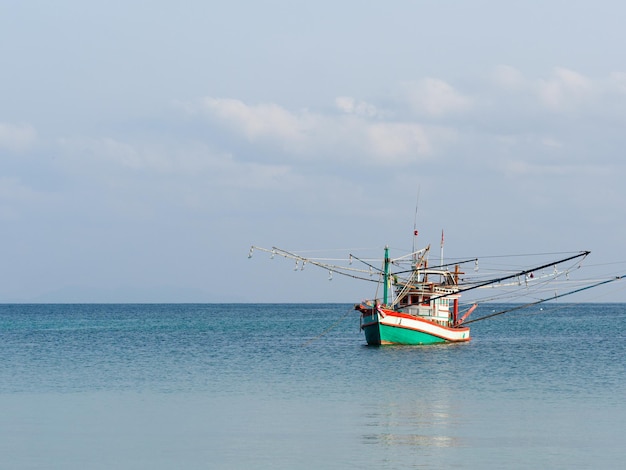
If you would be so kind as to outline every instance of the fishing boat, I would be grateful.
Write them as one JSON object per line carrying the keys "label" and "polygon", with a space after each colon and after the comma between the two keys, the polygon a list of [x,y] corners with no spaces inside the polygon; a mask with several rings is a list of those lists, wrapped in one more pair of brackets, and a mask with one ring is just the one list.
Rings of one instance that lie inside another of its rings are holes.
{"label": "fishing boat", "polygon": [[[590,282],[584,280],[573,288],[570,274],[581,267],[582,261],[589,255],[589,251],[574,252],[558,259],[506,271],[497,268],[496,275],[478,275],[478,257],[443,262],[443,231],[439,265],[429,266],[430,246],[395,258],[391,258],[389,247],[385,246],[382,267],[375,266],[372,259],[363,259],[352,254],[346,259],[311,257],[274,247],[270,249],[252,246],[249,252],[249,258],[255,249],[271,253],[271,257],[279,256],[295,260],[295,271],[301,271],[308,264],[329,270],[329,280],[336,273],[356,279],[377,282],[376,296],[358,303],[353,308],[360,313],[360,326],[368,345],[428,345],[444,343],[461,343],[470,341],[470,323],[553,300],[620,279],[624,279],[626,275]],[[472,320],[468,319],[479,303],[503,299],[493,294],[497,291],[516,296],[508,298],[521,299],[523,295],[533,299]],[[461,295],[467,291],[489,290],[489,296],[460,305]],[[470,263],[475,264],[472,272],[467,274],[462,266]],[[556,287],[551,283],[561,280],[564,284]],[[355,259],[362,266],[353,266]]]}
{"label": "fishing boat", "polygon": [[[455,270],[451,272],[443,267],[429,269],[425,260],[429,247],[416,254],[408,278],[401,280],[398,276],[390,273],[389,247],[385,247],[383,273],[383,293],[382,304],[376,300],[359,303],[355,307],[361,314],[361,328],[369,345],[401,344],[406,345],[420,345],[450,342],[464,342],[470,340],[470,327],[461,326],[463,320],[459,315],[459,278],[460,272],[459,265],[455,265]],[[390,302],[390,288],[394,289],[397,293]]]}

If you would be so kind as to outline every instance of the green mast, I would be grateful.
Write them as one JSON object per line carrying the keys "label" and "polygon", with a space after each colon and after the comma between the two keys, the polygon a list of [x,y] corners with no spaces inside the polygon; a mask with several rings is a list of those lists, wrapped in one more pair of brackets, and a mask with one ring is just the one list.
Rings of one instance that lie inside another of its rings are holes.
{"label": "green mast", "polygon": [[383,305],[388,306],[388,298],[389,276],[389,266],[390,262],[389,255],[389,247],[385,245],[384,258],[384,274],[383,279],[384,283],[383,294]]}

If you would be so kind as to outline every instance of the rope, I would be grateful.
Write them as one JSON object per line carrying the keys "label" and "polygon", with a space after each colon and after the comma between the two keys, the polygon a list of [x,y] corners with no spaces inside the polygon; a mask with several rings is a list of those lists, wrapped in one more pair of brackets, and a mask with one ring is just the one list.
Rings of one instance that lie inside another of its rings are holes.
{"label": "rope", "polygon": [[531,307],[545,302],[583,291],[626,278],[626,274],[587,286],[550,297],[533,302],[517,306],[512,308],[497,312],[462,323],[462,325],[466,325],[507,313],[525,308]]}
{"label": "rope", "polygon": [[347,312],[328,328],[318,335],[310,339],[304,343],[303,342],[302,347],[306,347],[307,346],[311,343],[321,338],[327,334],[339,325],[350,313],[354,312],[354,308],[350,308]]}

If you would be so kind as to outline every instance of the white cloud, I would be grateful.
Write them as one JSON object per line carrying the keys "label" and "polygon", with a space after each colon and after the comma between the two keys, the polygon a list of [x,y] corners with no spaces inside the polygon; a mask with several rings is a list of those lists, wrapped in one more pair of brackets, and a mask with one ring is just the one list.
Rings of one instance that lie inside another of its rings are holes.
{"label": "white cloud", "polygon": [[385,159],[391,160],[397,163],[399,161],[409,161],[418,156],[423,156],[431,154],[433,150],[433,146],[431,140],[422,126],[416,124],[400,123],[383,123],[370,125],[367,130],[368,143],[373,153]]}
{"label": "white cloud", "polygon": [[[330,161],[336,162],[383,165],[408,163],[434,154],[455,134],[440,127],[426,126],[414,121],[387,121],[374,105],[348,97],[339,97],[334,102],[341,113],[316,113],[309,111],[292,112],[276,104],[250,105],[238,100],[206,98],[200,104],[201,109],[210,115],[213,119],[257,145],[269,145],[282,151],[282,158],[272,151],[273,158],[291,163],[295,159],[319,162]],[[193,105],[183,107],[193,113]]]}
{"label": "white cloud", "polygon": [[377,108],[373,105],[369,103],[363,101],[359,101],[351,97],[342,96],[335,99],[335,103],[338,109],[348,114],[354,114],[359,116],[368,117],[375,117],[378,113]]}
{"label": "white cloud", "polygon": [[405,94],[413,111],[419,115],[423,115],[440,118],[449,115],[465,112],[471,109],[472,105],[472,98],[464,96],[443,80],[434,78],[426,78],[417,82],[404,84]]}
{"label": "white cloud", "polygon": [[268,137],[291,143],[300,143],[305,137],[307,132],[313,124],[312,120],[304,111],[298,115],[294,114],[275,104],[248,105],[239,100],[209,97],[202,100],[206,110],[234,128],[241,131],[251,140]]}
{"label": "white cloud", "polygon": [[556,111],[570,110],[590,99],[597,88],[591,80],[576,72],[565,68],[555,68],[551,77],[547,79],[539,80],[537,84],[537,93],[542,103],[549,109]]}
{"label": "white cloud", "polygon": [[4,148],[13,151],[23,151],[33,145],[37,138],[37,134],[34,128],[29,125],[18,125],[0,122],[0,148]]}
{"label": "white cloud", "polygon": [[[494,108],[514,106],[513,110],[520,110],[531,111],[537,116],[549,117],[543,112],[547,109],[553,113],[566,114],[583,111],[587,112],[605,114],[607,105],[617,109],[624,108],[619,104],[626,95],[626,72],[613,72],[606,77],[598,78],[593,78],[586,76],[579,72],[562,67],[556,67],[545,77],[529,78],[513,67],[506,65],[499,65],[492,70],[491,77],[491,82],[496,85],[501,92],[496,101],[489,92],[475,99],[485,102],[489,101]],[[503,113],[514,117],[510,109],[502,109]]]}
{"label": "white cloud", "polygon": [[[576,168],[583,168],[587,160],[576,143],[577,134],[572,136],[553,112],[546,112],[545,103],[555,104],[551,110],[566,109],[561,102],[567,97],[577,97],[591,105],[602,88],[616,94],[622,79],[619,74],[602,81],[589,79],[573,71],[558,68],[545,79],[527,79],[513,67],[501,66],[492,74],[489,88],[471,96],[462,95],[443,80],[427,79],[403,87],[404,97],[413,99],[412,104],[421,106],[421,117],[399,117],[389,112],[381,112],[378,104],[347,96],[336,97],[333,108],[293,110],[275,103],[250,104],[238,99],[208,97],[177,105],[190,118],[209,127],[191,137],[183,135],[146,140],[106,137],[63,142],[68,166],[101,182],[108,192],[124,186],[128,194],[135,190],[147,202],[169,195],[170,200],[187,207],[218,207],[224,199],[233,198],[238,190],[244,193],[261,190],[278,195],[285,191],[311,188],[311,174],[335,177],[351,167],[366,172],[368,167],[390,168],[395,171],[412,173],[418,162],[427,173],[439,160],[458,165],[458,171],[492,172],[504,176],[536,177],[578,175]],[[351,185],[349,175],[335,178],[339,184]],[[497,95],[490,95],[495,81],[500,86]],[[437,126],[427,124],[429,117],[437,117]],[[393,103],[386,102],[385,109],[394,109]],[[394,107],[400,110],[404,103],[397,101]],[[144,189],[132,188],[133,184],[143,185]],[[528,114],[520,119],[520,110]]]}

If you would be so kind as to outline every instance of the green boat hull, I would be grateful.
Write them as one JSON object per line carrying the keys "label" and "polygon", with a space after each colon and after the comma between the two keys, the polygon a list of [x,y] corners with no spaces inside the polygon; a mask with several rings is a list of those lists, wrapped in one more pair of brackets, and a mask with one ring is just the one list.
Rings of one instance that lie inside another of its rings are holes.
{"label": "green boat hull", "polygon": [[403,328],[385,325],[378,323],[364,327],[364,331],[366,340],[369,345],[402,344],[400,345],[427,345],[444,343],[449,341],[442,338],[424,332]]}

